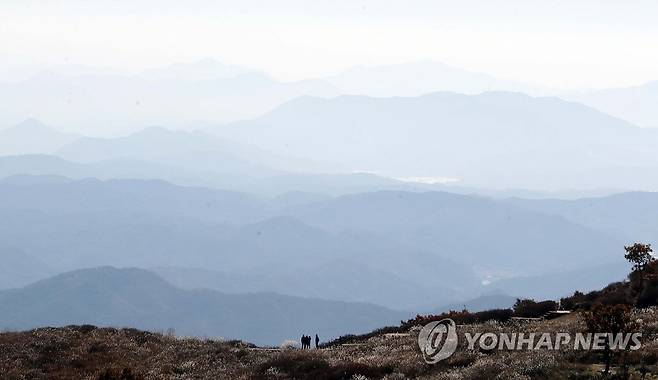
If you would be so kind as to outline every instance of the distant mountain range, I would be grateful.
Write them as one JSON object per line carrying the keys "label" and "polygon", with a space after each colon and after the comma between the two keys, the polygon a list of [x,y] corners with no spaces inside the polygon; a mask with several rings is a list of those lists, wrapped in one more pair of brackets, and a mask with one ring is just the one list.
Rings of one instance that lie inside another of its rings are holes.
{"label": "distant mountain range", "polygon": [[372,172],[393,177],[410,176],[443,177],[461,179],[463,185],[490,188],[508,188],[512,187],[543,190],[609,188],[632,182],[633,189],[658,189],[658,176],[651,175],[658,166],[658,155],[653,147],[658,143],[658,130],[643,129],[580,104],[553,98],[537,98],[515,93],[485,93],[474,97],[452,93],[434,93],[418,97],[375,98],[359,96],[343,96],[332,99],[307,97],[296,99],[257,119],[212,129],[213,133],[258,146],[271,152],[336,164],[347,169]]}
{"label": "distant mountain range", "polygon": [[472,267],[484,269],[479,273],[518,274],[545,273],[586,266],[593,262],[609,262],[619,258],[620,240],[563,218],[548,215],[516,207],[508,207],[505,202],[498,202],[487,198],[438,192],[417,193],[401,192],[379,192],[373,193],[348,195],[320,202],[300,206],[287,212],[307,224],[335,231],[345,230],[366,231],[382,237],[393,237],[401,243],[416,247],[431,248],[433,252],[467,263]]}
{"label": "distant mountain range", "polygon": [[437,62],[425,61],[383,66],[356,67],[331,77],[290,82],[280,82],[259,70],[223,63],[209,58],[194,62],[187,62],[149,69],[130,75],[99,69],[72,65],[53,68],[21,81],[0,83],[0,100],[5,106],[0,114],[0,124],[10,124],[32,117],[67,127],[67,130],[88,134],[112,136],[133,131],[148,125],[184,126],[196,123],[220,123],[257,117],[291,99],[304,95],[332,97],[344,94],[379,96],[415,96],[435,91],[452,91],[471,94],[498,90],[527,92],[533,94],[545,92],[541,89],[455,68]]}
{"label": "distant mountain range", "polygon": [[655,211],[658,207],[658,192],[630,192],[601,197],[570,200],[562,200],[550,199],[530,201],[514,198],[507,201],[517,206],[561,217],[582,225],[604,232],[610,236],[615,236],[628,242],[639,241],[658,242],[658,218],[656,218]]}
{"label": "distant mountain range", "polygon": [[378,97],[419,96],[438,91],[448,91],[462,94],[475,95],[493,91],[516,92],[534,96],[556,96],[566,100],[578,102],[596,109],[602,112],[627,121],[638,126],[658,128],[658,112],[655,105],[658,101],[658,80],[639,85],[615,88],[576,91],[564,93],[556,89],[506,80],[489,75],[460,69],[439,62],[427,61],[418,61],[398,64],[371,66],[358,66],[323,79],[339,89],[342,95],[362,95]]}
{"label": "distant mountain range", "polygon": [[[163,180],[182,186],[197,186],[251,193],[263,196],[288,198],[292,194],[307,194],[312,197],[320,197],[387,190],[398,191],[442,191],[470,195],[476,194],[501,199],[513,197],[522,197],[528,199],[574,199],[620,193],[621,189],[608,189],[544,191],[534,191],[522,189],[510,189],[496,190],[461,186],[457,184],[429,184],[380,176],[370,173],[286,173],[261,177],[251,177],[254,173],[246,173],[243,177],[237,172],[232,174],[198,170],[156,162],[132,158],[118,158],[89,162],[77,162],[66,160],[54,155],[15,155],[13,156],[0,156],[0,178],[14,177],[12,181],[24,176],[57,176],[72,179],[84,179],[91,178],[103,180],[118,179]],[[223,163],[220,168],[238,170],[239,164]],[[269,170],[265,170],[260,173],[265,174]]]}
{"label": "distant mountain range", "polygon": [[[280,344],[283,340],[317,332],[323,339],[397,323],[410,311],[509,307],[516,297],[559,298],[576,290],[591,291],[628,274],[623,246],[637,241],[658,243],[658,165],[658,129],[641,128],[658,125],[656,82],[637,87],[555,95],[553,90],[516,83],[431,62],[354,68],[325,79],[283,83],[252,69],[204,60],[126,75],[85,69],[85,74],[45,72],[27,80],[0,84],[0,251],[0,329],[83,323],[157,329],[175,328],[179,334],[210,335],[245,339],[260,344]],[[36,119],[59,125],[60,131]]]}
{"label": "distant mountain range", "polygon": [[20,287],[44,278],[55,273],[52,269],[47,266],[44,262],[16,248],[0,245],[0,290],[4,289]]}
{"label": "distant mountain range", "polygon": [[[185,186],[198,186],[252,193],[270,197],[288,197],[288,193],[309,193],[315,196],[336,195],[384,190],[423,191],[432,190],[449,190],[457,192],[470,193],[480,192],[500,197],[505,196],[532,195],[536,197],[546,197],[551,194],[539,192],[527,192],[522,190],[496,191],[489,192],[483,189],[474,189],[455,186],[429,185],[420,183],[402,181],[367,173],[325,174],[279,172],[262,166],[258,172],[248,172],[241,176],[241,169],[257,166],[246,161],[223,162],[215,168],[209,167],[209,171],[203,171],[177,165],[175,161],[167,159],[171,164],[144,160],[131,157],[115,158],[99,161],[80,162],[67,160],[51,155],[19,155],[17,156],[0,156],[0,178],[31,176],[58,176],[74,179],[124,179],[163,180]],[[272,175],[266,173],[281,173]],[[214,171],[221,169],[225,172]]]}
{"label": "distant mountain range", "polygon": [[311,80],[295,82],[280,82],[261,72],[223,64],[212,60],[203,60],[199,62],[174,65],[166,68],[149,70],[135,75],[126,75],[111,73],[83,73],[79,75],[44,72],[22,81],[0,83],[0,101],[4,106],[0,116],[0,125],[12,124],[29,117],[35,118],[66,127],[68,131],[97,136],[115,136],[135,131],[149,125],[184,125],[194,121],[216,123],[253,118],[289,100],[302,95],[333,96],[340,94],[333,86],[320,80]]}
{"label": "distant mountain range", "polygon": [[297,341],[302,334],[318,334],[324,341],[349,333],[364,333],[381,326],[397,324],[402,320],[409,317],[408,313],[392,311],[381,307],[363,303],[349,303],[278,295],[273,293],[262,293],[231,295],[209,290],[183,290],[176,288],[150,272],[138,269],[117,269],[108,267],[68,272],[19,289],[0,291],[0,329],[27,329],[44,326],[63,326],[73,324],[91,324],[101,326],[132,327],[143,329],[163,331],[173,327],[178,335],[187,336],[221,337],[227,339],[240,339],[262,345],[279,345],[289,339]]}
{"label": "distant mountain range", "polygon": [[[614,226],[644,223],[644,214],[628,212],[625,219],[610,218],[604,225],[597,222],[596,213],[581,215],[579,220],[539,209],[545,201],[495,200],[478,196],[445,193],[387,191],[331,197],[295,192],[282,197],[266,198],[236,192],[177,186],[161,181],[118,180],[106,181],[24,176],[0,180],[0,239],[43,263],[56,272],[102,265],[149,267],[182,288],[211,288],[231,293],[271,291],[299,296],[375,303],[395,309],[409,310],[430,304],[446,304],[474,297],[500,287],[509,295],[520,296],[534,292],[519,277],[564,276],[600,265],[596,280],[569,275],[571,288],[582,289],[618,278],[623,259],[623,245],[640,238],[653,243],[652,235],[617,234],[610,231],[626,231]],[[628,210],[644,206],[650,211],[654,196],[650,193],[627,194]],[[23,273],[38,279],[44,273]],[[504,287],[496,282],[501,279],[509,279]],[[494,282],[486,286],[480,282]]]}
{"label": "distant mountain range", "polygon": [[658,127],[658,116],[653,106],[658,98],[657,81],[630,87],[562,93],[558,90],[499,78],[450,66],[440,62],[422,61],[373,66],[357,66],[327,77],[293,82],[281,82],[256,69],[227,64],[209,58],[198,61],[181,63],[144,70],[140,73],[128,75],[106,70],[72,65],[53,68],[21,81],[0,84],[0,101],[7,106],[0,113],[0,125],[12,124],[33,117],[66,127],[70,131],[116,136],[122,133],[133,132],[147,125],[164,125],[172,127],[188,127],[195,124],[213,124],[255,118],[296,97],[307,95],[329,98],[344,95],[356,95],[380,97],[408,96],[415,97],[438,91],[475,95],[493,91],[516,92],[536,96],[552,95],[582,103],[640,126]]}
{"label": "distant mountain range", "polygon": [[418,96],[437,91],[446,91],[467,94],[477,94],[493,91],[508,91],[521,92],[533,95],[541,95],[551,93],[550,89],[540,87],[497,78],[490,75],[464,70],[434,61],[417,61],[398,64],[353,67],[340,73],[323,79],[341,90],[341,94],[374,96],[379,97],[408,96]]}
{"label": "distant mountain range", "polygon": [[562,98],[580,102],[606,113],[615,116],[633,123],[639,126],[645,127],[658,128],[658,110],[656,106],[658,103],[658,81],[653,81],[645,84],[636,86],[585,91],[560,95]]}
{"label": "distant mountain range", "polygon": [[[435,298],[445,297],[446,301],[469,293],[477,284],[477,279],[468,269],[452,260],[426,250],[357,231],[349,233],[335,233],[308,226],[292,218],[282,216],[285,206],[308,203],[307,198],[301,193],[302,203],[280,198],[267,200],[245,194],[198,188],[179,187],[156,181],[107,181],[87,180],[67,182],[52,181],[48,176],[42,183],[11,179],[0,183],[0,208],[5,216],[0,223],[0,239],[36,256],[59,271],[100,265],[194,267],[237,274],[249,274],[245,278],[262,277],[267,285],[264,289],[297,289],[294,294],[359,301],[368,300],[401,309],[439,291]],[[294,279],[277,284],[276,279]],[[373,287],[360,287],[369,282]]]}
{"label": "distant mountain range", "polygon": [[532,276],[522,276],[511,278],[494,280],[486,286],[491,290],[505,294],[513,294],[538,300],[551,299],[557,300],[566,295],[571,295],[576,291],[587,292],[599,289],[612,282],[623,281],[631,271],[631,264],[621,261],[613,263],[603,264],[594,261],[590,266],[578,269]]}
{"label": "distant mountain range", "polygon": [[240,175],[246,177],[255,177],[272,176],[281,173],[258,162],[268,161],[276,165],[276,159],[272,157],[262,158],[265,153],[260,152],[256,149],[222,140],[202,132],[193,132],[173,131],[156,127],[151,127],[124,137],[110,139],[92,138],[80,138],[64,146],[57,151],[57,155],[65,159],[78,162],[94,162],[112,160],[130,159],[151,162],[199,173],[209,172],[226,175]]}
{"label": "distant mountain range", "polygon": [[62,133],[55,130],[34,119],[27,119],[9,128],[0,129],[0,156],[7,155],[46,154],[53,154],[65,145],[74,141],[80,137],[73,134]]}
{"label": "distant mountain range", "polygon": [[[553,98],[531,97],[516,93],[487,93],[471,96],[443,92],[414,97],[379,98],[359,96],[343,96],[331,99],[308,97],[297,98],[256,119],[188,132],[152,127],[121,137],[104,139],[75,136],[55,132],[33,120],[6,130],[0,145],[0,154],[48,153],[79,163],[113,162],[108,169],[119,174],[119,178],[160,178],[183,184],[206,186],[276,195],[291,191],[337,194],[383,189],[400,190],[447,190],[459,192],[475,192],[482,188],[487,195],[514,189],[526,189],[532,192],[573,190],[597,193],[630,190],[658,190],[658,177],[652,175],[658,167],[658,155],[653,148],[658,142],[658,130],[639,127],[580,104]],[[452,189],[433,186],[420,181],[403,183],[393,179],[434,178],[459,181]],[[113,179],[95,168],[90,176]],[[366,176],[343,177],[354,173],[369,173],[371,178],[358,182]]]}

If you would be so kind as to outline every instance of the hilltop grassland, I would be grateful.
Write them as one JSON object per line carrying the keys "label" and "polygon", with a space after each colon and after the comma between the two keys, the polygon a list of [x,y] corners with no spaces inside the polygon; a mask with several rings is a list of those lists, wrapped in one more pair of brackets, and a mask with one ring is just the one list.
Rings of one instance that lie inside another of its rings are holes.
{"label": "hilltop grassland", "polygon": [[[96,328],[92,326],[75,326],[60,328],[45,328],[24,332],[7,332],[0,334],[0,371],[3,379],[97,379],[101,380],[162,379],[404,379],[591,379],[602,378],[603,360],[601,352],[577,351],[568,348],[559,350],[501,351],[469,350],[464,337],[465,332],[562,332],[575,333],[587,330],[584,321],[579,312],[558,319],[527,322],[490,322],[458,326],[460,342],[456,352],[448,359],[433,365],[424,363],[417,344],[418,325],[400,333],[384,333],[352,339],[350,343],[329,346],[318,350],[300,350],[292,348],[262,348],[236,341],[231,342],[180,337],[131,329]],[[614,353],[610,378],[658,379],[658,308],[633,309],[632,316],[643,335],[641,350]],[[624,367],[628,368],[626,377]]]}

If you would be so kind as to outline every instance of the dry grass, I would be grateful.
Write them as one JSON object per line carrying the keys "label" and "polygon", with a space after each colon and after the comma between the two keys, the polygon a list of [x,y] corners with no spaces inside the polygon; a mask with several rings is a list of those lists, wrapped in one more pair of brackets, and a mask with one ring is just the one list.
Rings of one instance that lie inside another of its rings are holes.
{"label": "dry grass", "polygon": [[[323,380],[346,379],[403,379],[407,378],[455,380],[460,379],[601,379],[600,373],[602,360],[599,353],[568,350],[550,351],[493,352],[469,351],[462,338],[456,353],[450,358],[436,365],[428,365],[423,362],[416,344],[417,333],[412,329],[406,334],[382,334],[371,337],[357,344],[341,345],[319,350],[300,351],[292,349],[264,350],[243,343],[179,338],[129,329],[123,330],[87,327],[70,327],[55,329],[40,329],[28,332],[0,334],[0,378],[5,379],[236,379],[316,379]],[[658,309],[635,310],[633,318],[641,323],[644,338],[642,349],[622,356],[630,369],[629,379],[641,379],[640,367],[651,371],[644,379],[658,379]],[[583,322],[576,314],[550,321],[523,323],[486,323],[459,327],[460,334],[467,332],[576,332],[584,330]],[[612,372],[620,379],[622,355],[616,355]]]}
{"label": "dry grass", "polygon": [[103,375],[119,378],[127,369],[136,379],[240,378],[258,363],[249,361],[260,357],[248,353],[249,346],[239,343],[231,343],[194,339],[181,339],[130,329],[119,329],[85,327],[47,328],[20,333],[0,333],[0,371],[2,379],[98,379]]}

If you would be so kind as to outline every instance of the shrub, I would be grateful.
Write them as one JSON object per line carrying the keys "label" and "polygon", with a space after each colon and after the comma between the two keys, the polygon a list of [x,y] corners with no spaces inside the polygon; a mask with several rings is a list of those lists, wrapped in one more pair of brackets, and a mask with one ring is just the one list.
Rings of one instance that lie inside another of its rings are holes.
{"label": "shrub", "polygon": [[260,365],[250,378],[255,379],[264,379],[291,378],[301,380],[338,380],[356,378],[363,376],[366,378],[381,378],[386,375],[393,373],[393,368],[386,366],[375,366],[352,362],[340,362],[332,365],[320,357],[306,353],[301,353],[297,351],[288,351],[282,353]]}
{"label": "shrub", "polygon": [[513,307],[514,315],[520,317],[536,318],[541,317],[548,313],[548,312],[557,310],[558,306],[556,302],[552,301],[545,301],[537,302],[533,300],[529,299],[517,299],[517,300]]}
{"label": "shrub", "polygon": [[[592,307],[591,311],[583,314],[588,331],[594,333],[610,333],[614,334],[628,332],[626,330],[632,328],[630,312],[630,308],[626,305],[621,304],[612,306],[608,305],[599,304]],[[611,365],[612,353],[607,340],[604,353],[605,365],[604,373],[609,374]]]}
{"label": "shrub", "polygon": [[449,312],[436,315],[418,315],[414,318],[402,323],[402,327],[407,328],[417,325],[422,325],[447,318],[452,319],[457,324],[468,324],[481,323],[489,321],[505,322],[511,319],[513,312],[511,309],[494,309],[472,313],[466,310],[458,311],[449,311]]}
{"label": "shrub", "polygon": [[358,335],[351,334],[347,334],[326,343],[321,344],[320,347],[325,348],[346,344],[354,343],[366,340],[379,335],[390,333],[398,333],[406,331],[405,322],[401,322],[401,326],[390,326],[377,329],[369,333]]}

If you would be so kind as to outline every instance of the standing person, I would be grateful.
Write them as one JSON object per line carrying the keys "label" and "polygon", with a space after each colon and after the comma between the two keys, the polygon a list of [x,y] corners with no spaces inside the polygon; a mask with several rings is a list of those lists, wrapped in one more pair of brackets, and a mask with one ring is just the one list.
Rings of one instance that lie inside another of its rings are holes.
{"label": "standing person", "polygon": [[305,335],[302,335],[301,339],[302,349],[306,348],[305,347],[306,338]]}
{"label": "standing person", "polygon": [[319,343],[319,338],[317,334],[315,336],[315,348],[318,349]]}

